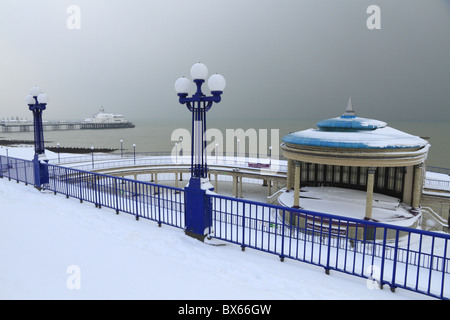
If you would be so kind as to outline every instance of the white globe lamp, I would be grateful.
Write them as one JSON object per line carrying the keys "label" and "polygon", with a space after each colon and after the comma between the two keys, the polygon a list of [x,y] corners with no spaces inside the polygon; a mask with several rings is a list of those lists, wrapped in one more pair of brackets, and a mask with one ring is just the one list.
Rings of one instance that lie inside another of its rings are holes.
{"label": "white globe lamp", "polygon": [[193,65],[190,71],[191,75],[194,80],[205,80],[208,74],[208,70],[206,66],[202,63],[201,64],[200,62]]}
{"label": "white globe lamp", "polygon": [[31,95],[27,95],[25,99],[25,100],[28,106],[29,105],[33,105],[35,104],[35,100],[33,96],[30,94]]}
{"label": "white globe lamp", "polygon": [[177,79],[175,83],[175,89],[178,94],[188,94],[192,86],[192,82],[188,79],[184,77],[180,77],[182,78]]}
{"label": "white globe lamp", "polygon": [[49,100],[48,96],[46,94],[42,93],[38,95],[37,99],[40,104],[47,104]]}
{"label": "white globe lamp", "polygon": [[213,74],[208,80],[208,86],[211,91],[211,92],[218,91],[223,92],[226,86],[226,81],[224,77],[222,75],[218,74]]}
{"label": "white globe lamp", "polygon": [[33,86],[35,87],[31,88],[30,94],[34,97],[35,97],[39,96],[40,93],[41,95],[42,91],[38,86]]}

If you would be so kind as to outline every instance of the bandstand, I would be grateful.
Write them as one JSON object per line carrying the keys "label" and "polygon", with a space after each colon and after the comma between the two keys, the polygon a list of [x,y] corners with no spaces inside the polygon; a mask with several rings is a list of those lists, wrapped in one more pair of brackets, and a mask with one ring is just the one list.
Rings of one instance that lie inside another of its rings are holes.
{"label": "bandstand", "polygon": [[[281,199],[280,203],[284,205],[288,202],[293,208],[302,208],[302,198],[307,198],[302,191],[304,187],[335,187],[360,190],[366,193],[359,218],[379,222],[377,216],[373,214],[373,210],[378,204],[374,198],[374,193],[394,197],[398,200],[404,210],[414,217],[420,216],[420,201],[424,178],[425,168],[425,162],[430,144],[425,140],[390,127],[384,122],[357,116],[350,98],[345,113],[339,117],[324,120],[317,123],[317,128],[294,132],[283,137],[281,147],[283,154],[288,160],[286,194]],[[292,199],[291,203],[285,199]]]}

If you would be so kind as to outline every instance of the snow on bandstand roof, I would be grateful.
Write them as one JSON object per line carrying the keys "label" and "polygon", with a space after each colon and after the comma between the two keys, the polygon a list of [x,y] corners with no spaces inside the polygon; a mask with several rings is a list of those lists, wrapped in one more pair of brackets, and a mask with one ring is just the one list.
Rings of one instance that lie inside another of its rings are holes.
{"label": "snow on bandstand roof", "polygon": [[321,121],[317,123],[318,129],[309,129],[288,134],[282,138],[283,142],[288,144],[308,146],[341,148],[360,149],[389,149],[418,148],[426,146],[428,142],[421,138],[398,130],[390,127],[384,122],[377,120],[358,117],[353,109],[352,103],[350,98],[345,112],[342,116]]}

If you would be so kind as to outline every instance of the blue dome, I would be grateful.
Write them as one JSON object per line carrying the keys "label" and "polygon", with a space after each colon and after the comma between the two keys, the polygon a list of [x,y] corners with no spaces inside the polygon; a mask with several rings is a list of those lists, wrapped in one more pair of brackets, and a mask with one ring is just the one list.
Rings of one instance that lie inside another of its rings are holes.
{"label": "blue dome", "polygon": [[320,147],[344,148],[355,149],[392,149],[413,148],[422,147],[428,144],[428,142],[420,138],[392,128],[388,127],[386,123],[382,121],[358,117],[354,111],[350,99],[345,113],[341,117],[327,119],[317,123],[318,129],[310,129],[291,133],[283,137],[282,141],[287,144],[296,145]]}
{"label": "blue dome", "polygon": [[323,120],[317,123],[317,127],[321,130],[326,131],[344,131],[349,132],[363,130],[373,130],[385,127],[386,123],[381,121],[363,118],[356,116],[349,116],[343,115],[340,117]]}
{"label": "blue dome", "polygon": [[355,149],[397,149],[422,147],[427,146],[428,142],[420,138],[395,129],[387,126],[371,130],[345,130],[330,131],[318,129],[309,129],[291,133],[283,137],[282,142],[293,145],[320,147],[342,148]]}

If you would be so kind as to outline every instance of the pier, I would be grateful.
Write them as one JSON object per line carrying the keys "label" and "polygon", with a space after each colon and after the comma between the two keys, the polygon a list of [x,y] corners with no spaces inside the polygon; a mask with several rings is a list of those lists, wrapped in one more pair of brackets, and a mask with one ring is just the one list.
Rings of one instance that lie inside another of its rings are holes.
{"label": "pier", "polygon": [[[80,121],[43,121],[43,131],[56,131],[75,130],[98,129],[110,129],[129,128],[133,128],[136,126],[131,122],[118,122],[116,123],[112,122],[92,123]],[[0,132],[32,132],[34,127],[32,121],[0,121]]]}

